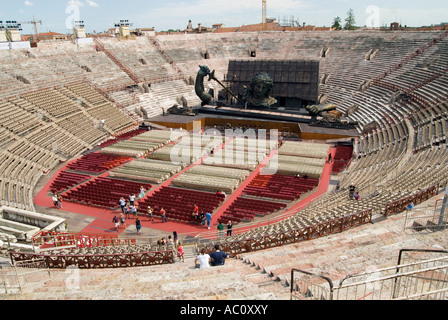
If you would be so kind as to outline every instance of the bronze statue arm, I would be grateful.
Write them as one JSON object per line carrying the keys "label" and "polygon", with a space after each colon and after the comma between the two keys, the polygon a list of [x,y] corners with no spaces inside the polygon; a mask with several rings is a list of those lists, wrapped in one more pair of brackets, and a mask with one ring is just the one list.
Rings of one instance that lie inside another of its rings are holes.
{"label": "bronze statue arm", "polygon": [[210,69],[206,66],[200,66],[200,69],[198,73],[196,78],[195,89],[196,94],[201,100],[204,104],[209,104],[213,97],[210,94],[205,92],[204,82],[204,78],[209,75],[211,74]]}

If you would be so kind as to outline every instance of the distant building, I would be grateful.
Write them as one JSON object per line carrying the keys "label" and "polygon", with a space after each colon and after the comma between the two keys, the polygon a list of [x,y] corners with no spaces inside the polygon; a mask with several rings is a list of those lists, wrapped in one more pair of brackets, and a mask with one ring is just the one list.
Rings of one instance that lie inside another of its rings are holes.
{"label": "distant building", "polygon": [[21,37],[22,39],[22,41],[32,41],[30,40],[37,41],[56,40],[68,40],[68,36],[66,34],[62,34],[53,32],[49,32],[45,33],[40,33],[38,34],[37,39],[35,39],[36,37],[35,35],[25,35]]}
{"label": "distant building", "polygon": [[263,24],[264,23],[249,25],[245,25],[238,27],[220,27],[213,30],[214,33],[239,32],[251,32],[272,31],[331,31],[331,27],[321,27],[302,25],[304,26],[282,26],[278,23],[277,23],[275,19],[269,19],[267,23]]}
{"label": "distant building", "polygon": [[390,24],[390,30],[397,31],[395,30],[399,30],[400,26],[399,23],[395,22],[394,22]]}
{"label": "distant building", "polygon": [[135,33],[139,36],[155,36],[155,29],[153,28],[137,28],[135,31]]}

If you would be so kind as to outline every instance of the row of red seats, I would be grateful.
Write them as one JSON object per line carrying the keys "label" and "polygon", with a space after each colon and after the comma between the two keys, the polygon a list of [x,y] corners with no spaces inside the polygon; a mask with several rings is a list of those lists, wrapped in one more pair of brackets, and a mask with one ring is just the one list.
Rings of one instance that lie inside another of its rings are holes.
{"label": "row of red seats", "polygon": [[120,198],[123,197],[128,200],[130,195],[138,195],[140,192],[140,187],[143,186],[147,191],[153,187],[149,184],[143,184],[141,183],[123,180],[100,177],[68,192],[64,196],[65,200],[72,201],[105,207],[118,208]]}
{"label": "row of red seats", "polygon": [[252,221],[256,216],[264,216],[280,210],[287,207],[286,203],[281,203],[241,197],[238,197],[232,204],[217,221],[221,222],[226,224],[229,220],[233,222],[242,222],[240,221],[248,222]]}
{"label": "row of red seats", "polygon": [[50,190],[54,193],[57,194],[63,191],[70,189],[75,186],[80,184],[91,179],[92,177],[88,175],[86,175],[75,173],[63,171],[57,176],[50,186]]}
{"label": "row of red seats", "polygon": [[139,207],[145,210],[149,206],[153,207],[155,216],[160,216],[159,211],[164,208],[168,219],[172,219],[186,221],[192,221],[191,216],[194,210],[194,206],[197,205],[199,209],[199,213],[204,212],[204,213],[208,212],[212,213],[222,202],[223,198],[217,196],[216,194],[207,192],[169,187],[163,187],[155,192],[151,196],[144,199],[143,201],[139,202]]}
{"label": "row of red seats", "polygon": [[336,149],[332,171],[332,173],[339,173],[344,170],[345,167],[347,166],[351,159],[353,154],[353,147],[351,146],[337,146]]}
{"label": "row of red seats", "polygon": [[353,152],[353,147],[351,146],[338,146],[337,145],[336,150],[334,157],[335,160],[350,160],[352,156]]}
{"label": "row of red seats", "polygon": [[122,140],[126,140],[131,138],[137,135],[139,135],[147,131],[148,130],[141,129],[137,129],[132,131],[131,131],[118,136],[115,139],[111,139],[106,141],[99,145],[100,148],[104,148],[111,145],[116,143]]}
{"label": "row of red seats", "polygon": [[317,187],[319,183],[319,179],[312,178],[308,178],[276,174],[274,175],[259,175],[243,190],[243,194],[245,194],[260,197],[292,201],[300,198],[301,194],[306,193]]}
{"label": "row of red seats", "polygon": [[114,155],[97,153],[91,153],[84,156],[72,163],[68,165],[68,168],[72,170],[87,172],[97,173],[99,174],[105,172],[123,164],[131,160],[133,158]]}

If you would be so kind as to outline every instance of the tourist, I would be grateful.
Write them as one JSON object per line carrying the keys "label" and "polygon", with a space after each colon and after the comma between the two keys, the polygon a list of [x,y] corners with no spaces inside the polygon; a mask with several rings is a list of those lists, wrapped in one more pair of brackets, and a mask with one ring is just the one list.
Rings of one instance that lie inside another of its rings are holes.
{"label": "tourist", "polygon": [[177,248],[178,245],[178,235],[176,231],[173,231],[173,237],[174,243]]}
{"label": "tourist", "polygon": [[228,257],[226,253],[220,251],[219,245],[215,245],[215,251],[210,254],[210,258],[212,259],[212,266],[217,266],[224,265],[225,263],[225,259]]}
{"label": "tourist", "polygon": [[124,209],[126,205],[126,199],[125,201],[124,197],[121,197],[119,201],[119,202],[121,209],[122,213],[124,213]]}
{"label": "tourist", "polygon": [[140,199],[145,197],[145,193],[146,191],[142,185],[140,188],[140,192],[138,197],[140,198]]}
{"label": "tourist", "polygon": [[195,204],[194,203],[194,207],[192,215],[193,219],[199,219],[199,209],[197,205]]}
{"label": "tourist", "polygon": [[181,242],[177,248],[177,256],[179,259],[179,263],[180,261],[185,262],[184,259],[184,252],[183,247]]}
{"label": "tourist", "polygon": [[52,199],[53,203],[55,207],[59,208],[58,202],[58,198],[56,194],[53,194]]}
{"label": "tourist", "polygon": [[232,221],[229,221],[227,224],[227,236],[231,236],[232,234],[232,230],[233,226]]}
{"label": "tourist", "polygon": [[160,214],[162,219],[162,223],[167,222],[166,212],[163,207],[162,207],[160,211]]}
{"label": "tourist", "polygon": [[119,230],[119,220],[117,214],[115,214],[112,221],[114,224],[115,228],[118,233]]}
{"label": "tourist", "polygon": [[142,226],[141,227],[141,222],[138,216],[135,221],[136,221],[136,224],[137,234],[140,235],[140,231]]}
{"label": "tourist", "polygon": [[126,224],[125,220],[126,221],[124,216],[122,212],[120,215],[120,222],[122,227],[125,228],[126,228]]}
{"label": "tourist", "polygon": [[202,248],[201,250],[201,254],[197,256],[196,260],[195,261],[196,268],[202,269],[209,268],[210,266],[211,258],[209,254],[207,254],[205,248]]}
{"label": "tourist", "polygon": [[360,200],[361,198],[361,197],[358,192],[355,192],[354,195],[354,199],[356,200]]}
{"label": "tourist", "polygon": [[217,226],[218,234],[218,238],[222,238],[224,234],[224,226],[220,220]]}
{"label": "tourist", "polygon": [[129,205],[124,208],[124,212],[127,220],[128,219],[130,218],[130,212],[131,214],[130,207]]}
{"label": "tourist", "polygon": [[62,209],[63,208],[62,203],[62,196],[60,195],[57,196],[58,207]]}
{"label": "tourist", "polygon": [[135,197],[136,197],[135,194],[131,194],[129,197],[129,199],[130,205],[134,205]]}
{"label": "tourist", "polygon": [[158,240],[157,244],[160,246],[162,246],[166,245],[166,242],[164,238],[162,237]]}
{"label": "tourist", "polygon": [[205,215],[203,211],[202,210],[200,215],[201,225],[202,225],[204,226],[206,222],[206,220]]}
{"label": "tourist", "polygon": [[147,214],[150,222],[153,222],[153,208],[150,207],[152,206],[148,206],[147,210]]}
{"label": "tourist", "polygon": [[354,194],[356,187],[354,185],[350,185],[349,188],[349,199],[353,199],[354,198]]}
{"label": "tourist", "polygon": [[409,211],[413,209],[414,208],[414,204],[413,201],[410,201],[408,204],[408,206],[406,208],[407,211]]}
{"label": "tourist", "polygon": [[210,212],[208,212],[207,211],[206,216],[207,226],[209,230],[211,225],[211,220],[212,216]]}
{"label": "tourist", "polygon": [[137,215],[137,209],[134,205],[130,205],[129,207],[130,213],[133,215],[134,219]]}

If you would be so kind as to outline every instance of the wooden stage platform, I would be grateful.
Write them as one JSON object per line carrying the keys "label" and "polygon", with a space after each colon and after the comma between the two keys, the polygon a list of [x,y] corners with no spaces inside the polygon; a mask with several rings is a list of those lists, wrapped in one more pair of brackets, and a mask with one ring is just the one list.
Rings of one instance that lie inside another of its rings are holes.
{"label": "wooden stage platform", "polygon": [[297,135],[304,140],[328,140],[354,138],[359,136],[359,132],[355,129],[351,128],[341,128],[323,127],[310,125],[312,120],[309,115],[297,112],[262,110],[246,109],[231,107],[204,106],[200,108],[195,116],[169,114],[165,116],[158,116],[147,120],[144,122],[171,128],[189,130],[193,130],[194,126],[199,124],[203,128],[218,126],[244,127],[271,130],[276,129],[280,132],[289,133]]}

